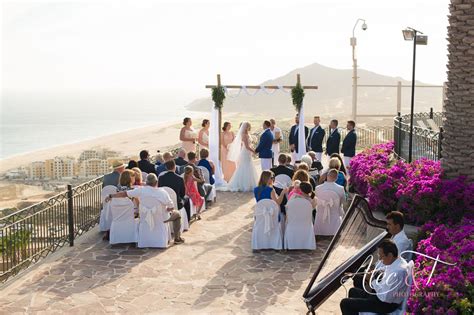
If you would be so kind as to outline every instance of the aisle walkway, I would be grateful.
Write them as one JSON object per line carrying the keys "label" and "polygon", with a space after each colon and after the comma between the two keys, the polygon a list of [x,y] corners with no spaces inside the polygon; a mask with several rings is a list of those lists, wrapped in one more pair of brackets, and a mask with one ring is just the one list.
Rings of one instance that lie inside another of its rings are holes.
{"label": "aisle walkway", "polygon": [[[112,247],[102,240],[96,229],[83,236],[74,247],[63,249],[35,267],[21,278],[15,280],[0,292],[0,313],[5,314],[36,312],[47,314],[62,313],[76,314],[121,313],[137,314],[149,313],[172,314],[205,313],[222,314],[233,313],[304,314],[306,309],[301,297],[307,283],[320,261],[329,242],[319,243],[316,252],[299,251],[287,252],[266,251],[253,253],[250,248],[253,206],[254,202],[251,194],[233,193],[219,193],[218,203],[203,215],[203,220],[194,223],[190,231],[184,234],[186,241],[185,245],[174,246],[166,250],[151,249],[143,250],[126,246]],[[318,314],[339,313],[335,304],[322,309]]]}

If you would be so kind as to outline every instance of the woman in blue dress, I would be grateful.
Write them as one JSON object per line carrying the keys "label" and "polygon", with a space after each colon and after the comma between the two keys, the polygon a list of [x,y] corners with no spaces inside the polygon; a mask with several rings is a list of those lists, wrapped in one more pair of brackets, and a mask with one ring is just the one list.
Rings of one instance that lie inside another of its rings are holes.
{"label": "woman in blue dress", "polygon": [[273,183],[275,177],[272,171],[266,170],[262,172],[259,181],[258,186],[254,188],[254,195],[257,202],[264,199],[269,199],[275,201],[279,205],[280,205],[288,189],[286,188],[278,195],[275,191],[273,187]]}

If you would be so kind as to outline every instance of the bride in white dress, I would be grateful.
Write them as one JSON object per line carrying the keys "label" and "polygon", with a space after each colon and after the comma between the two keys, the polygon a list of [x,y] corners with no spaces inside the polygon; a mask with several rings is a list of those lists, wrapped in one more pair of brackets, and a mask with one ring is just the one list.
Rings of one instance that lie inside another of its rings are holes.
{"label": "bride in white dress", "polygon": [[243,122],[237,135],[233,142],[230,145],[228,156],[229,160],[236,162],[237,168],[234,173],[228,184],[228,189],[231,191],[240,191],[244,192],[253,191],[257,184],[258,179],[258,175],[253,163],[252,154],[256,153],[250,146],[250,139],[249,132],[252,126],[247,122]]}

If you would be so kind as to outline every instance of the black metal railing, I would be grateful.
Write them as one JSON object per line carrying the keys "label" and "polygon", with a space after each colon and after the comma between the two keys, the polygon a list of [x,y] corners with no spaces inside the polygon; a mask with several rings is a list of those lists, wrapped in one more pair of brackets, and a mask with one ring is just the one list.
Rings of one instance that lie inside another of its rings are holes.
{"label": "black metal railing", "polygon": [[1,259],[0,282],[4,282],[11,277],[68,243],[73,246],[75,238],[91,228],[99,221],[101,205],[102,176],[75,187],[68,185],[68,190],[44,201],[13,213],[0,219],[0,251]]}
{"label": "black metal railing", "polygon": [[[412,160],[416,160],[422,158],[427,158],[433,160],[437,160],[441,159],[441,145],[444,131],[442,126],[443,124],[444,113],[434,112],[432,110],[428,113],[415,113],[413,121],[414,119],[412,146]],[[394,126],[393,130],[394,138],[394,151],[397,157],[408,161],[409,153],[410,121],[410,115],[400,115],[400,112],[394,119]]]}

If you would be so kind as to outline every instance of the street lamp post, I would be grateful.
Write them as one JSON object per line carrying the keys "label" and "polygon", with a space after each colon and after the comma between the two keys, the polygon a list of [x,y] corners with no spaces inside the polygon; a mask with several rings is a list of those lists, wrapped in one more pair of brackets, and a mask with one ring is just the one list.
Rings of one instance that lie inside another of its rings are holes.
{"label": "street lamp post", "polygon": [[357,73],[357,61],[355,51],[356,42],[355,31],[356,27],[359,22],[363,22],[361,29],[365,31],[367,28],[366,20],[358,18],[353,28],[352,36],[350,40],[350,44],[352,47],[353,72],[352,93],[352,112],[351,114],[352,120],[356,121],[357,109],[357,78],[358,80]]}
{"label": "street lamp post", "polygon": [[408,162],[412,163],[413,135],[414,106],[415,84],[416,53],[416,45],[427,45],[427,39],[429,38],[425,35],[418,35],[418,34],[423,34],[422,32],[409,27],[402,31],[405,40],[409,41],[413,40],[414,43],[413,48],[413,52],[412,75],[411,100],[410,124],[409,143],[409,151]]}

